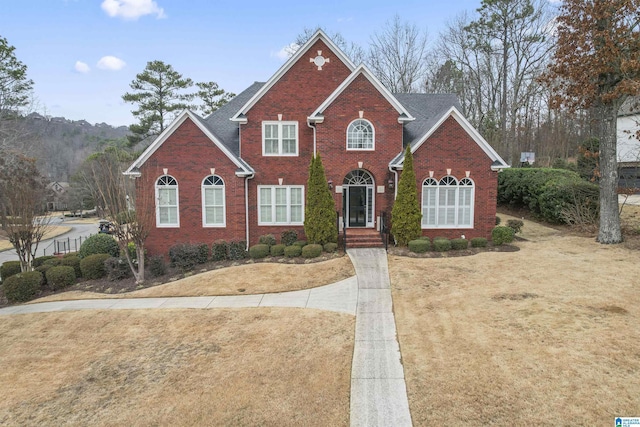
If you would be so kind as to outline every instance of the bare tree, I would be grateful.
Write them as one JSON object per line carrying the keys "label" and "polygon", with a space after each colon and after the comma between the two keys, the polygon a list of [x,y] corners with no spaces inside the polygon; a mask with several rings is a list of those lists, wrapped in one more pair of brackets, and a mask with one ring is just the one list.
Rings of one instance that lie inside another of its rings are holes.
{"label": "bare tree", "polygon": [[360,46],[352,42],[348,42],[339,32],[335,32],[329,33],[326,29],[321,26],[317,26],[314,28],[305,27],[301,33],[297,35],[295,41],[285,48],[286,51],[289,57],[291,56],[303,45],[319,30],[325,32],[328,36],[345,54],[353,63],[358,64],[365,62],[367,56],[365,50]]}
{"label": "bare tree", "polygon": [[426,74],[427,56],[427,30],[421,30],[414,24],[402,21],[397,14],[392,20],[388,21],[380,33],[376,32],[371,38],[370,49],[368,57],[368,64],[375,75],[392,93],[408,93],[420,91]]}

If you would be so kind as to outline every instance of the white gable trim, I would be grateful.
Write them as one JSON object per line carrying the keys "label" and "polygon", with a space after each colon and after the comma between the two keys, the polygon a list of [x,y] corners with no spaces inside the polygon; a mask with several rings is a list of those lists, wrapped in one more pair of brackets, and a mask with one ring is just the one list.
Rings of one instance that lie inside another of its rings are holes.
{"label": "white gable trim", "polygon": [[189,118],[240,170],[238,173],[244,174],[247,173],[249,174],[254,172],[241,162],[211,133],[209,129],[205,127],[196,115],[188,109],[184,109],[178,116],[147,148],[124,173],[124,175],[139,176],[139,169],[155,152],[178,128],[182,124]]}
{"label": "white gable trim", "polygon": [[308,121],[313,122],[315,121],[320,123],[323,119],[322,113],[324,113],[325,109],[335,101],[338,97],[359,75],[364,75],[396,110],[400,116],[397,120],[401,123],[416,120],[405,108],[373,74],[364,64],[360,64],[351,74],[348,78],[344,80],[337,89],[308,117]]}
{"label": "white gable trim", "polygon": [[[419,142],[413,145],[411,149],[412,154],[416,152],[431,136],[449,117],[453,117],[472,138],[476,143],[492,161],[502,164],[498,166],[492,166],[492,170],[504,169],[509,167],[505,161],[500,156],[480,134],[462,114],[458,111],[456,107],[451,107],[438,121],[435,125],[431,127],[419,141]],[[402,155],[397,162],[390,164],[390,167],[402,168],[404,160]]]}
{"label": "white gable trim", "polygon": [[322,40],[337,57],[352,71],[356,68],[352,62],[342,51],[322,30],[318,30],[304,45],[300,47],[264,85],[230,120],[245,123],[247,118],[243,116],[269,91],[282,77],[302,56],[306,54],[311,46],[319,40]]}

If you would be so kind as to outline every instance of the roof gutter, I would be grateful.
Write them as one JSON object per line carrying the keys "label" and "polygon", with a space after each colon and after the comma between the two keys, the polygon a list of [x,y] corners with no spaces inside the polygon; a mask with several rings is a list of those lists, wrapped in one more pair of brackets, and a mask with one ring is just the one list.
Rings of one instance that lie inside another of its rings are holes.
{"label": "roof gutter", "polygon": [[311,124],[312,118],[308,117],[307,120],[307,126],[312,129],[313,129],[313,154],[314,158],[316,157],[317,149],[316,130],[316,126]]}

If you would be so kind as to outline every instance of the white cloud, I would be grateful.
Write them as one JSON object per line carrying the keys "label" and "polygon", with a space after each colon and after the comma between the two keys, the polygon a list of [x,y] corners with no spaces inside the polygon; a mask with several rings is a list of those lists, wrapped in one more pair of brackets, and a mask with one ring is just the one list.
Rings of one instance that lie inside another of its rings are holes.
{"label": "white cloud", "polygon": [[74,68],[75,70],[76,71],[80,73],[87,73],[90,71],[90,67],[85,63],[81,61],[76,61]]}
{"label": "white cloud", "polygon": [[101,4],[101,8],[111,17],[118,17],[129,20],[137,20],[139,17],[147,15],[155,15],[157,19],[166,18],[166,15],[163,8],[159,7],[155,0],[104,0]]}
{"label": "white cloud", "polygon": [[283,61],[287,60],[289,58],[298,50],[300,46],[299,45],[295,43],[288,44],[290,45],[285,46],[278,51],[276,52],[271,52],[271,56],[279,59]]}
{"label": "white cloud", "polygon": [[98,61],[96,65],[99,69],[116,71],[120,70],[126,66],[126,63],[122,59],[112,56],[104,56]]}

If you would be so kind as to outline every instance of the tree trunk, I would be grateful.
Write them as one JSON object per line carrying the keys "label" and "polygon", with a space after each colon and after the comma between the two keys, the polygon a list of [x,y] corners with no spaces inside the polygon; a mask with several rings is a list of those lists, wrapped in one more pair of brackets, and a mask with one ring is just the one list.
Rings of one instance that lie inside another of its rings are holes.
{"label": "tree trunk", "polygon": [[600,192],[600,226],[597,241],[603,244],[614,244],[622,241],[617,190],[618,184],[618,175],[616,151],[617,133],[617,105],[616,102],[598,105],[600,124],[598,131],[600,138],[600,173],[601,175],[599,184]]}

